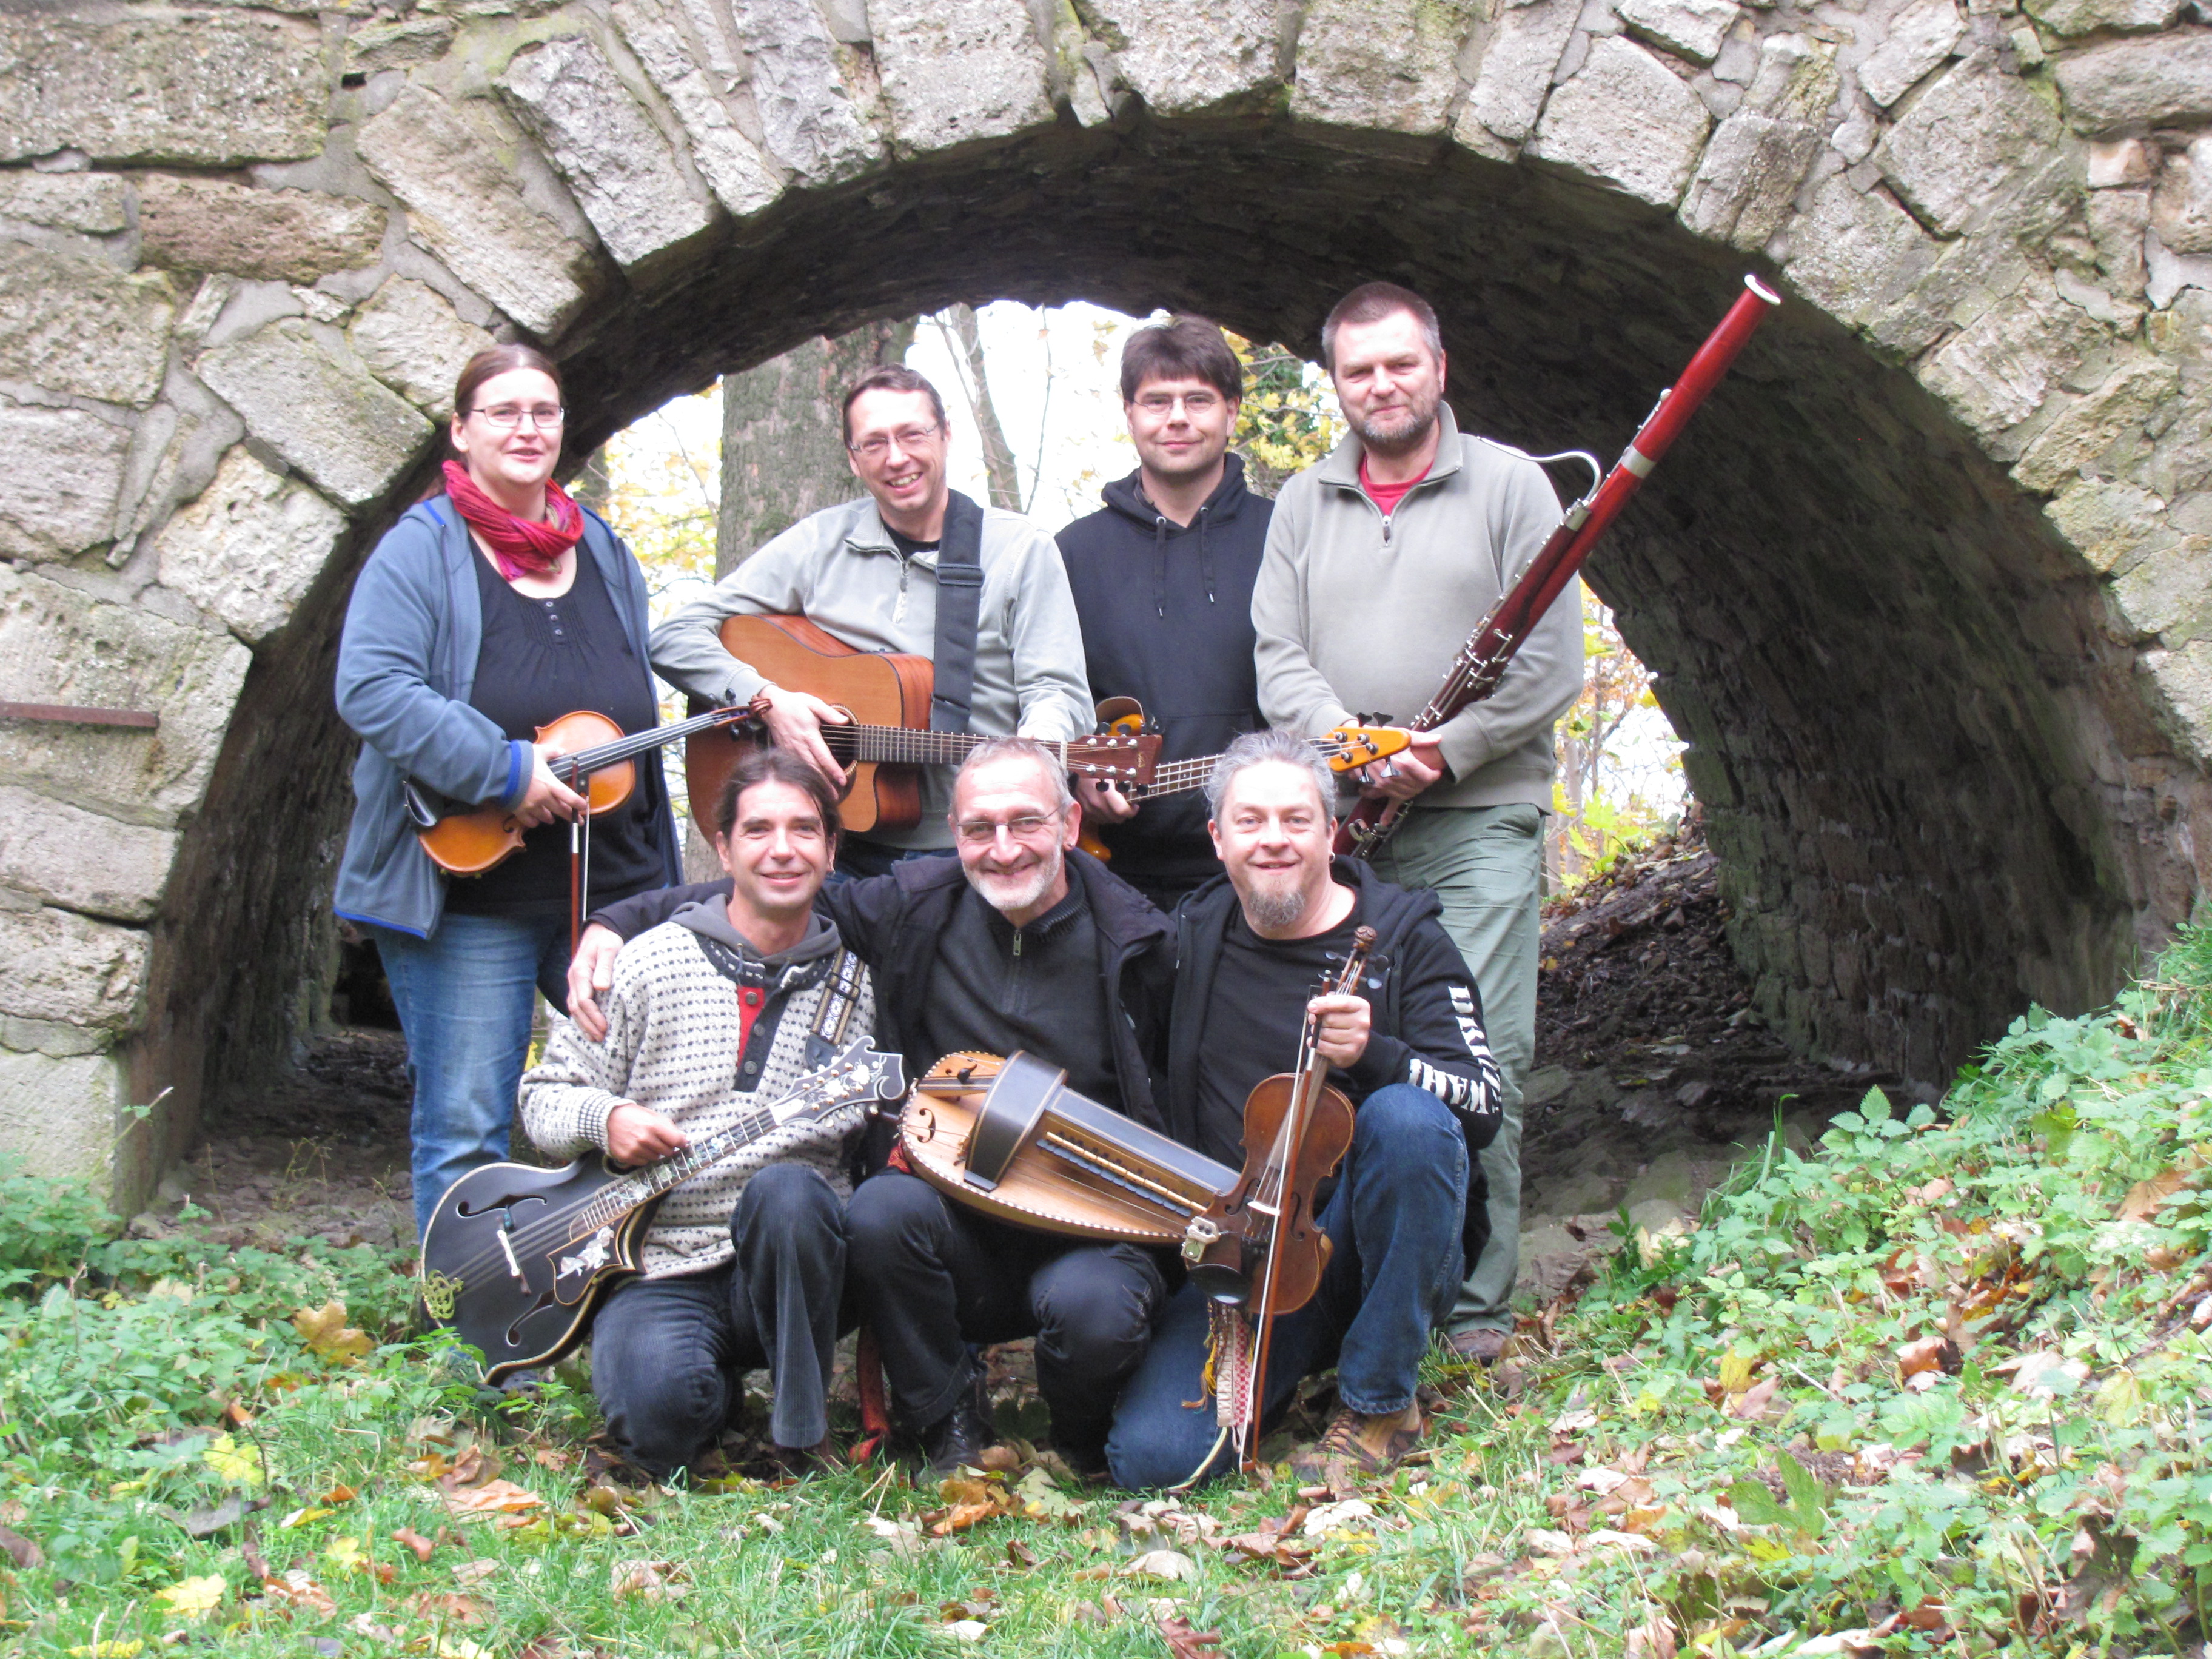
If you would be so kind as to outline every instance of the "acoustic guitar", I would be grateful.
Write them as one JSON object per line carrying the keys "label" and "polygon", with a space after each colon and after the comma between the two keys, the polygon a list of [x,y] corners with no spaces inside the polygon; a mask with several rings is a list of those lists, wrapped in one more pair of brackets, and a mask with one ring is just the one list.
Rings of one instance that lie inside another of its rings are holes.
{"label": "acoustic guitar", "polygon": [[613,1284],[639,1271],[639,1249],[653,1212],[665,1194],[784,1125],[820,1119],[860,1103],[895,1101],[906,1091],[902,1060],[856,1040],[784,1096],[667,1158],[631,1172],[596,1153],[556,1170],[501,1161],[463,1175],[441,1198],[425,1229],[419,1273],[419,1291],[427,1313],[483,1353],[484,1381],[494,1385],[515,1370],[550,1364],[580,1341],[599,1301]]}
{"label": "acoustic guitar", "polygon": [[[921,820],[921,767],[957,766],[989,737],[928,730],[933,678],[932,663],[919,655],[856,651],[801,616],[758,615],[728,617],[719,630],[724,649],[780,687],[812,694],[851,716],[848,723],[823,725],[823,740],[848,777],[839,813],[846,832],[909,829]],[[1123,787],[1140,787],[1152,778],[1161,740],[1156,733],[1107,732],[1073,739],[1045,741],[1042,745],[1075,775],[1106,778]],[[687,790],[695,824],[710,825],[723,781],[742,752],[749,734],[734,729],[696,733],[686,746]]]}

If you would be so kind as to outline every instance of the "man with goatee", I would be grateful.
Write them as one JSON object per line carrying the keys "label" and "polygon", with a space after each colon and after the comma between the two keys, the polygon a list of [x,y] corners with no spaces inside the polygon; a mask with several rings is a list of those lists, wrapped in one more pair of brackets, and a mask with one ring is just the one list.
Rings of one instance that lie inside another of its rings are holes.
{"label": "man with goatee", "polygon": [[[1278,499],[1253,604],[1261,708],[1270,724],[1311,737],[1362,712],[1408,720],[1433,697],[1455,654],[1533,559],[1559,519],[1559,503],[1541,469],[1521,452],[1461,431],[1443,398],[1447,366],[1435,312],[1418,294],[1377,282],[1354,289],[1335,306],[1322,327],[1323,356],[1351,432],[1327,459],[1287,483]],[[1371,861],[1386,881],[1437,895],[1443,924],[1479,988],[1485,1027],[1504,1085],[1505,1123],[1480,1157],[1490,1232],[1445,1322],[1454,1352],[1487,1364],[1500,1357],[1511,1328],[1510,1300],[1517,1265],[1521,1095],[1534,1051],[1542,823],[1553,800],[1553,726],[1580,694],[1583,657],[1579,585],[1571,584],[1515,656],[1496,692],[1422,738],[1408,754],[1369,769],[1365,789],[1407,804],[1404,825]]]}

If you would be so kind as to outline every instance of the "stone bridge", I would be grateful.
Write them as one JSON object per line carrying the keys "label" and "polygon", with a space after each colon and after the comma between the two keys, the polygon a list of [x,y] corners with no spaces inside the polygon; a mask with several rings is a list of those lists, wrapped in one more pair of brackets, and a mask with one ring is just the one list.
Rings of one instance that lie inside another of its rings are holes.
{"label": "stone bridge", "polygon": [[1934,1079],[2026,1003],[2087,1005],[2190,910],[2202,882],[2212,723],[2212,36],[2169,0],[445,0],[179,6],[6,1],[0,33],[0,698],[156,710],[159,732],[0,722],[0,1142],[41,1168],[91,1172],[130,1204],[191,1131],[205,1087],[288,1055],[328,979],[330,884],[353,744],[329,709],[335,637],[351,576],[380,532],[428,483],[454,368],[489,338],[544,342],[567,366],[576,456],[659,403],[815,336],[967,298],[1188,308],[1311,351],[1326,306],[1357,280],[1389,276],[1437,301],[1462,422],[1525,446],[1616,451],[1750,268],[1791,296],[1595,562],[1592,576],[1659,682],[1725,864],[1738,945],[1765,1011],[1809,1044]]}

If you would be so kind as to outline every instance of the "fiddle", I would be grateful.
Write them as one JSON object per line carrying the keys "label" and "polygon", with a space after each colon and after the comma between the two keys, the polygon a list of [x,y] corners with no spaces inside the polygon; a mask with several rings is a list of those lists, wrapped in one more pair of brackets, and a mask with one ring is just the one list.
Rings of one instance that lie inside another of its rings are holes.
{"label": "fiddle", "polygon": [[[1207,1230],[1194,1224],[1185,1250],[1194,1280],[1223,1308],[1241,1306],[1252,1336],[1232,1358],[1233,1431],[1249,1468],[1265,1407],[1264,1380],[1273,1319],[1304,1306],[1316,1292],[1333,1248],[1313,1209],[1315,1189],[1336,1170],[1350,1146],[1357,1121],[1352,1102],[1328,1081],[1329,1062],[1318,1048],[1319,1021],[1308,1012],[1295,1071],[1263,1079],[1249,1094],[1245,1110],[1245,1169]],[[1351,994],[1358,987],[1377,939],[1374,928],[1362,926],[1324,994]]]}

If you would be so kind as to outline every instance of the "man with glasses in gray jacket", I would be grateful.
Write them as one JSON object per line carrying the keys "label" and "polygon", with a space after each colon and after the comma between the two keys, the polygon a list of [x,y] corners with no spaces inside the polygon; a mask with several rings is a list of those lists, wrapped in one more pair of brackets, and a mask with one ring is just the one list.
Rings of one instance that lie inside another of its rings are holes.
{"label": "man with glasses in gray jacket", "polygon": [[[1330,455],[1285,485],[1275,507],[1253,605],[1261,710],[1271,725],[1313,736],[1364,711],[1405,720],[1429,703],[1455,654],[1533,559],[1559,519],[1559,501],[1540,468],[1522,453],[1460,431],[1443,398],[1446,363],[1435,312],[1415,293],[1379,282],[1356,289],[1336,305],[1322,327],[1323,357],[1352,432]],[[1432,890],[1480,994],[1480,1017],[1504,1083],[1504,1125],[1480,1156],[1490,1231],[1446,1323],[1454,1353],[1486,1364],[1500,1358],[1513,1326],[1510,1300],[1517,1269],[1521,1097],[1534,1052],[1542,819],[1552,803],[1554,724],[1578,697],[1583,674],[1580,586],[1571,583],[1526,641],[1492,698],[1470,707],[1363,781],[1365,789],[1408,804],[1403,826],[1371,860],[1376,874],[1402,887]]]}
{"label": "man with glasses in gray jacket", "polygon": [[[823,724],[844,719],[828,702],[802,689],[775,685],[722,647],[720,627],[732,615],[800,614],[848,647],[927,657],[937,669],[932,729],[1054,740],[1088,733],[1095,725],[1080,629],[1063,565],[1051,535],[1020,514],[981,507],[947,485],[949,425],[942,399],[926,377],[898,365],[866,373],[844,397],[843,427],[850,467],[867,491],[861,498],[813,514],[763,544],[705,596],[659,625],[650,639],[653,669],[688,694],[724,707],[765,696],[767,727],[773,742],[805,757],[840,788],[845,775],[820,735]],[[837,867],[850,876],[881,873],[905,856],[951,848],[949,769],[925,770],[921,817],[912,828],[844,837]]]}

